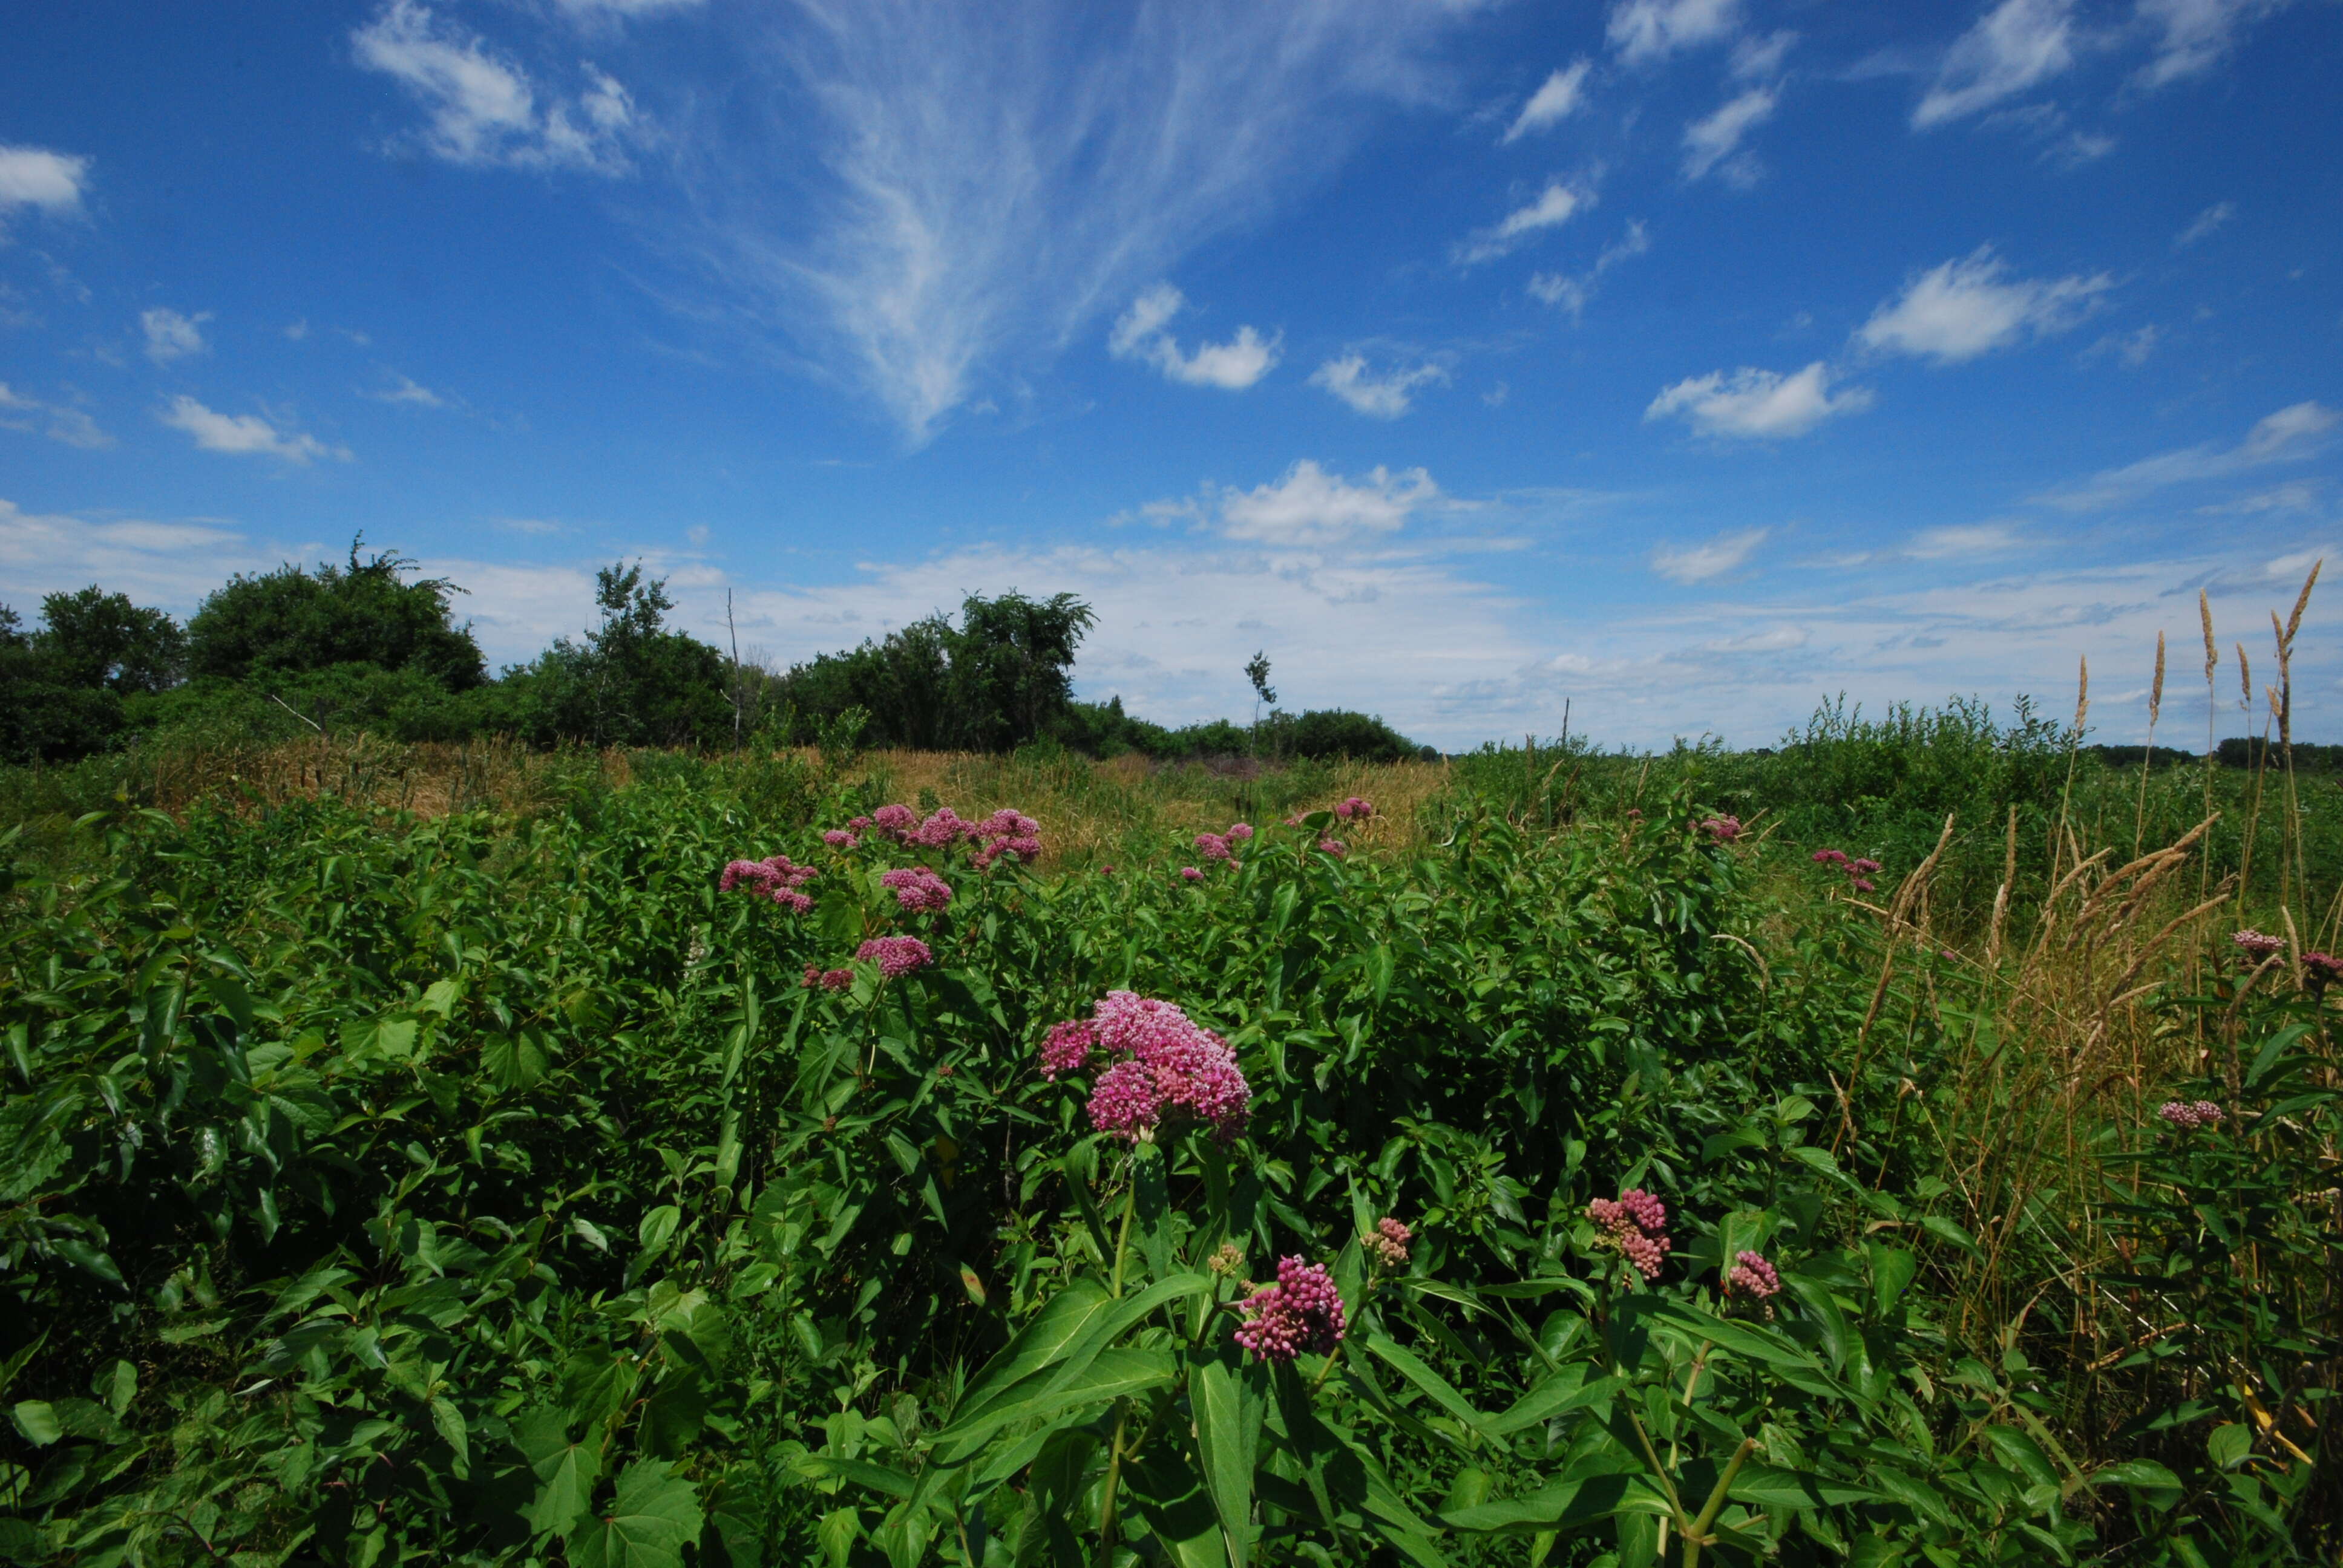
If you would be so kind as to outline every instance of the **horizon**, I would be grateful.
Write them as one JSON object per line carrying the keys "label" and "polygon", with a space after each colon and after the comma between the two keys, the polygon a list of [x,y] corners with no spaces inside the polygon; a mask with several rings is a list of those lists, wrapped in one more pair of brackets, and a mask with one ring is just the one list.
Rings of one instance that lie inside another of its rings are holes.
{"label": "horizon", "polygon": [[[31,620],[42,594],[96,584],[185,616],[230,573],[337,558],[356,533],[456,582],[493,668],[590,624],[595,567],[636,558],[672,583],[679,627],[721,647],[729,589],[745,652],[784,666],[1002,590],[1082,597],[1101,616],[1075,668],[1076,693],[1173,728],[1250,710],[1243,661],[1262,648],[1288,708],[1369,711],[1444,753],[1562,728],[1639,749],[1713,735],[1739,749],[1772,745],[1824,701],[2066,705],[2087,658],[2094,743],[2140,743],[2159,631],[2169,655],[2157,746],[2187,740],[2205,593],[2218,639],[2221,733],[2258,734],[2265,703],[2240,716],[2236,643],[2274,679],[2269,628],[2336,539],[2343,463],[2343,221],[2342,7],[2315,0],[2005,0],[1957,9],[1656,0],[1570,7],[1365,0],[1268,13],[1214,3],[1080,10],[1051,0],[944,18],[900,5],[755,6],[739,0],[376,0],[200,15],[106,2],[25,16],[0,77],[0,599]],[[2297,739],[2343,741],[2343,583],[2310,598],[2294,668]]]}

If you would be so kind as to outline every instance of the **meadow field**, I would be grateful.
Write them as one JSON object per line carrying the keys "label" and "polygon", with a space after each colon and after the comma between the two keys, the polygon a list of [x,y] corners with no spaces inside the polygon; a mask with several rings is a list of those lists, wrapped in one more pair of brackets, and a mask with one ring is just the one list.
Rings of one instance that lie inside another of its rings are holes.
{"label": "meadow field", "polygon": [[2343,1123],[2328,991],[2343,891],[2343,780],[2273,746],[2252,769],[2090,752],[2075,727],[1959,708],[1818,719],[1769,751],[1623,755],[1534,740],[1432,764],[1095,761],[1047,746],[1000,756],[807,749],[711,754],[327,739],[154,749],[6,776],[0,1191],[0,1558],[25,1563],[1009,1564],[2297,1563],[2336,1559]]}

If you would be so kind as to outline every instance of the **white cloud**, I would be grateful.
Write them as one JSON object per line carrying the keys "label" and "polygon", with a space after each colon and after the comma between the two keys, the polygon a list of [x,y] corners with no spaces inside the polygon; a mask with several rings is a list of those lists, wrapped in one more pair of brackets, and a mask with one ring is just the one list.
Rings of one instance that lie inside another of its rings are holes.
{"label": "white cloud", "polygon": [[705,0],[555,0],[560,11],[575,20],[588,23],[601,23],[637,20],[697,8]]}
{"label": "white cloud", "polygon": [[1908,539],[1902,552],[1908,558],[1934,561],[2001,554],[2016,548],[2023,542],[2011,523],[1988,522],[1971,525],[1947,525],[1924,530]]}
{"label": "white cloud", "polygon": [[1568,66],[1554,70],[1524,106],[1502,139],[1502,144],[1510,144],[1529,133],[1545,130],[1584,106],[1584,86],[1592,67],[1591,61],[1582,57]]}
{"label": "white cloud", "polygon": [[357,64],[393,77],[427,113],[427,122],[415,138],[431,155],[461,166],[579,169],[602,174],[619,174],[629,167],[625,147],[635,128],[635,109],[624,86],[589,64],[581,67],[586,85],[577,97],[539,102],[539,90],[521,65],[498,55],[485,40],[452,23],[441,22],[418,0],[388,0],[373,19],[351,34]]}
{"label": "white cloud", "polygon": [[2235,45],[2240,28],[2280,9],[2287,0],[2139,0],[2137,14],[2141,23],[2159,33],[2153,60],[2139,72],[2137,79],[2146,86],[2157,87],[2208,69]]}
{"label": "white cloud", "polygon": [[2163,337],[2163,329],[2153,324],[2144,324],[2129,332],[2103,336],[2083,353],[2082,359],[2088,360],[2114,357],[2127,368],[2137,369],[2147,363]]}
{"label": "white cloud", "polygon": [[1654,550],[1650,558],[1653,571],[1673,581],[1688,584],[1713,580],[1740,568],[1768,536],[1768,528],[1755,528],[1725,534],[1696,545],[1682,546],[1662,545]]}
{"label": "white cloud", "polygon": [[1358,485],[1323,470],[1314,460],[1298,460],[1281,479],[1245,490],[1226,487],[1217,495],[1220,528],[1229,538],[1272,546],[1320,548],[1399,531],[1413,515],[1440,503],[1444,498],[1425,469],[1418,467],[1394,474],[1380,464]]}
{"label": "white cloud", "polygon": [[2197,511],[2205,515],[2258,515],[2272,512],[2307,512],[2318,509],[2321,483],[2316,480],[2297,480],[2224,502],[2199,507]]}
{"label": "white cloud", "polygon": [[139,319],[145,338],[145,352],[156,364],[165,364],[205,352],[207,346],[201,331],[202,324],[214,318],[211,312],[201,312],[190,317],[166,307],[154,307],[142,312]]}
{"label": "white cloud", "polygon": [[1951,45],[1932,85],[1913,114],[1914,128],[1926,128],[1967,116],[2024,91],[2068,69],[2075,60],[2072,0],[2003,0]]}
{"label": "white cloud", "polygon": [[939,6],[918,0],[810,0],[798,6],[733,7],[743,48],[723,116],[679,121],[673,133],[692,211],[669,231],[669,255],[692,279],[675,287],[689,315],[785,336],[804,368],[867,394],[918,445],[955,410],[1017,384],[1210,238],[1256,221],[1284,193],[1332,169],[1359,141],[1374,105],[1430,102],[1447,87],[1429,58],[1466,11],[1413,0],[1265,6],[1253,0],[1185,0],[1178,5],[1100,7],[1079,0]]}
{"label": "white cloud", "polygon": [[1574,187],[1556,179],[1549,182],[1535,199],[1511,213],[1497,225],[1477,231],[1454,249],[1458,265],[1470,266],[1503,256],[1544,231],[1563,225],[1594,200],[1590,188]]}
{"label": "white cloud", "polygon": [[1823,361],[1815,361],[1791,376],[1752,367],[1688,378],[1664,389],[1644,412],[1646,421],[1681,416],[1697,433],[1719,437],[1765,439],[1800,437],[1831,417],[1862,411],[1870,406],[1873,395],[1864,387],[1847,387],[1835,394],[1829,390],[1834,375]]}
{"label": "white cloud", "polygon": [[2270,464],[2305,459],[2322,450],[2343,415],[2315,401],[2307,400],[2280,409],[2259,420],[2238,445],[2227,448],[2208,442],[2096,474],[2087,481],[2045,493],[2036,499],[2073,511],[2099,510],[2129,502],[2167,486],[2224,477]]}
{"label": "white cloud", "polygon": [[1448,371],[1437,364],[1426,363],[1410,369],[1394,368],[1379,376],[1370,372],[1363,355],[1352,354],[1324,361],[1311,377],[1308,384],[1323,388],[1362,415],[1384,419],[1395,419],[1409,411],[1413,389],[1421,385],[1449,382]]}
{"label": "white cloud", "polygon": [[[263,568],[269,563],[235,530],[208,524],[172,523],[25,512],[14,502],[0,498],[0,576],[11,592],[35,601],[46,593],[75,590],[94,581],[141,602],[188,610],[200,595],[233,571]],[[35,607],[18,598],[12,606],[23,613]]]}
{"label": "white cloud", "polygon": [[[1708,116],[1688,125],[1684,135],[1684,172],[1687,178],[1699,179],[1733,154],[1747,131],[1769,118],[1776,106],[1776,93],[1770,87],[1750,88],[1724,104]],[[1744,175],[1735,182],[1745,184],[1755,172],[1744,165]],[[1727,164],[1727,177],[1734,177],[1734,165]]]}
{"label": "white cloud", "polygon": [[353,455],[347,447],[328,445],[306,433],[280,430],[267,419],[256,415],[233,416],[215,412],[190,396],[181,394],[157,417],[164,425],[186,432],[202,449],[234,455],[268,455],[303,466],[320,457],[349,461]]}
{"label": "white cloud", "polygon": [[1621,238],[1602,252],[1594,266],[1577,276],[1558,273],[1534,273],[1527,286],[1529,292],[1544,303],[1566,310],[1574,322],[1580,318],[1600,279],[1617,264],[1650,250],[1647,227],[1642,219],[1630,220]]}
{"label": "white cloud", "polygon": [[1256,384],[1280,361],[1282,333],[1263,339],[1252,326],[1241,326],[1234,338],[1226,344],[1201,343],[1192,354],[1184,355],[1168,330],[1169,322],[1186,306],[1185,298],[1176,286],[1164,282],[1141,295],[1115,324],[1110,334],[1108,347],[1112,357],[1152,365],[1169,379],[1187,385],[1243,390]]}
{"label": "white cloud", "polygon": [[401,374],[390,372],[391,385],[384,389],[367,392],[363,395],[378,401],[437,409],[448,407],[447,399]]}
{"label": "white cloud", "polygon": [[1735,45],[1730,59],[1729,71],[1734,79],[1747,80],[1776,75],[1790,48],[1797,42],[1799,35],[1795,31],[1779,30],[1763,38],[1745,36]]}
{"label": "white cloud", "polygon": [[2235,215],[2234,204],[2226,200],[2211,206],[2200,212],[2173,241],[2174,249],[2186,248],[2210,236],[2231,220]]}
{"label": "white cloud", "polygon": [[2074,275],[2054,280],[2005,280],[2006,266],[1985,246],[1966,257],[1949,261],[1913,277],[1900,296],[1878,307],[1855,336],[1869,348],[1931,358],[1941,364],[1959,363],[2016,342],[2030,333],[2036,337],[2066,331],[2082,319],[2115,281],[2110,274]]}
{"label": "white cloud", "polygon": [[1740,25],[1738,0],[1620,0],[1613,6],[1607,24],[1607,38],[1625,61],[1635,62],[1663,58],[1677,50],[1721,41],[1733,34]]}
{"label": "white cloud", "polygon": [[0,220],[16,207],[36,207],[55,216],[79,212],[92,159],[25,146],[0,145]]}
{"label": "white cloud", "polygon": [[0,381],[0,427],[27,433],[37,431],[53,440],[85,449],[98,449],[114,446],[114,438],[99,427],[86,412],[73,407],[48,403],[12,390],[6,383]]}

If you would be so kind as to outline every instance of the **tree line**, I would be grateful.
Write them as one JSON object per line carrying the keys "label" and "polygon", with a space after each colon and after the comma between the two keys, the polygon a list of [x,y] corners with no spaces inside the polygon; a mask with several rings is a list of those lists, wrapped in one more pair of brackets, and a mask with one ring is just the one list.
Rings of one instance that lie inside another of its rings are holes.
{"label": "tree line", "polygon": [[97,586],[45,597],[35,626],[0,604],[0,762],[61,763],[135,746],[163,732],[223,739],[363,730],[406,742],[507,735],[532,744],[719,749],[820,744],[1003,752],[1037,745],[1098,756],[1400,759],[1428,754],[1374,716],[1333,709],[1290,714],[1275,708],[1262,655],[1245,671],[1272,708],[1246,725],[1223,719],[1172,729],[1126,713],[1118,695],[1101,704],[1075,699],[1071,671],[1096,613],[1075,595],[965,597],[957,619],[940,611],[859,646],[773,670],[672,627],[667,582],[622,561],[597,571],[597,625],[493,676],[468,624],[456,618],[461,588],[390,550],[370,554],[355,539],[346,560],[236,576],[207,596],[186,623]]}

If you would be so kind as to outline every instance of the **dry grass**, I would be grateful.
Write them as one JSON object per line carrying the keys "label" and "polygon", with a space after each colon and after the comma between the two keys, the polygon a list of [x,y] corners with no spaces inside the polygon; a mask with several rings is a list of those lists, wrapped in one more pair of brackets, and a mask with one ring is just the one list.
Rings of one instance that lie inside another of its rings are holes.
{"label": "dry grass", "polygon": [[427,818],[484,808],[515,812],[540,809],[553,799],[557,787],[589,776],[614,789],[631,781],[630,759],[625,751],[541,753],[501,737],[455,743],[400,744],[361,734],[341,737],[317,736],[286,742],[166,750],[141,759],[124,789],[141,802],[177,814],[200,801],[242,801],[264,809],[308,799],[333,799],[374,810],[410,812]]}

